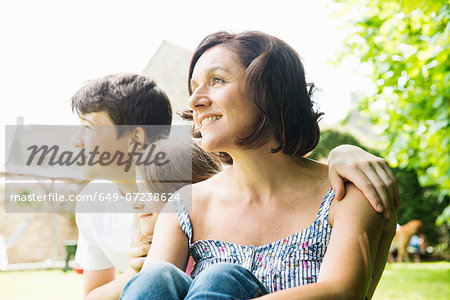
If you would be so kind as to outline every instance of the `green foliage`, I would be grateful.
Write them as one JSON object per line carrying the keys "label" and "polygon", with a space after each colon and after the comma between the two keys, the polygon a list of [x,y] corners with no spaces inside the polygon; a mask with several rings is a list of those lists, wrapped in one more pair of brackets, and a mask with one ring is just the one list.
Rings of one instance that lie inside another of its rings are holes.
{"label": "green foliage", "polygon": [[422,188],[419,183],[417,173],[412,169],[394,168],[393,171],[398,182],[400,195],[402,203],[397,212],[397,222],[402,225],[414,219],[420,220],[424,223],[423,228],[428,240],[429,244],[434,245],[438,244],[440,240],[439,228],[435,225],[437,219],[444,208],[448,205],[449,201],[448,196],[442,202],[437,204],[436,193],[433,193],[433,187]]}
{"label": "green foliage", "polygon": [[[402,225],[414,219],[420,219],[424,224],[424,232],[427,236],[428,241],[431,245],[435,245],[439,243],[440,236],[439,231],[435,224],[438,217],[442,211],[449,203],[449,198],[447,197],[437,204],[436,193],[433,193],[433,187],[424,188],[420,186],[417,173],[414,169],[397,167],[393,169],[399,185],[399,191],[402,205],[397,212],[397,222]],[[329,129],[321,130],[320,142],[309,158],[318,160],[323,158],[327,158],[331,150],[336,147],[343,144],[348,144],[357,146],[375,155],[380,155],[376,150],[367,148],[363,145],[351,134]]]}
{"label": "green foliage", "polygon": [[[383,130],[382,154],[393,166],[416,169],[421,186],[432,186],[436,203],[440,204],[450,191],[450,90],[449,27],[450,10],[448,1],[438,0],[409,1],[375,0],[356,1],[352,0],[334,1],[343,4],[342,16],[359,15],[350,21],[350,33],[344,43],[344,48],[339,55],[339,60],[350,54],[359,58],[361,63],[369,69],[376,88],[374,94],[361,100],[360,109],[371,117],[372,121]],[[450,208],[447,207],[439,220],[441,223],[445,221],[450,223]]]}

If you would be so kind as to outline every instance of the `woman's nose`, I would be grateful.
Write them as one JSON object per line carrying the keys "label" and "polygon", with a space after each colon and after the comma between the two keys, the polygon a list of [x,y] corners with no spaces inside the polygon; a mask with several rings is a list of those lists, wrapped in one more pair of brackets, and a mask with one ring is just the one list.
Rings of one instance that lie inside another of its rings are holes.
{"label": "woman's nose", "polygon": [[74,147],[79,148],[83,148],[84,146],[83,131],[83,127],[81,126],[79,126],[79,128],[75,134],[72,138],[71,142]]}
{"label": "woman's nose", "polygon": [[209,97],[208,98],[207,88],[203,87],[199,87],[194,90],[194,91],[190,97],[188,103],[191,108],[195,111],[208,106],[211,105],[211,101]]}

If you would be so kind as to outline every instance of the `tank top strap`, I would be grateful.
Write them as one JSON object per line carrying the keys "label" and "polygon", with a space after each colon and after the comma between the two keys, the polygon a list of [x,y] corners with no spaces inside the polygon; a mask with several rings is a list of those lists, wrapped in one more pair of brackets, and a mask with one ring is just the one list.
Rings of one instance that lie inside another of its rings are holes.
{"label": "tank top strap", "polygon": [[320,206],[319,210],[317,214],[316,220],[328,221],[329,213],[332,201],[334,199],[335,195],[335,194],[332,188],[331,187],[323,199]]}
{"label": "tank top strap", "polygon": [[191,245],[192,237],[192,227],[190,218],[185,205],[182,199],[180,198],[181,199],[172,202],[172,203],[175,207],[177,214],[178,219],[180,223],[180,226],[182,230],[187,237],[189,241],[189,245]]}

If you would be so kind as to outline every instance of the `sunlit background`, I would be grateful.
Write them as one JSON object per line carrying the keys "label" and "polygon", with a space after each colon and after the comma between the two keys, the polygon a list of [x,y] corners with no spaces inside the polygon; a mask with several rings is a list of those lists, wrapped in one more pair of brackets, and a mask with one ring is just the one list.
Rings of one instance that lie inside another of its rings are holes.
{"label": "sunlit background", "polygon": [[347,65],[333,66],[328,63],[342,43],[345,33],[339,26],[339,20],[328,17],[335,7],[330,1],[282,1],[276,4],[272,1],[134,1],[11,1],[2,5],[0,23],[2,30],[1,64],[2,100],[1,119],[3,124],[16,124],[16,116],[23,116],[25,124],[77,124],[78,120],[72,114],[70,108],[70,98],[84,81],[111,73],[124,72],[134,72],[141,73],[158,47],[165,40],[192,51],[205,35],[220,30],[239,32],[245,30],[260,30],[280,37],[296,49],[303,58],[309,80],[315,82],[323,91],[316,96],[322,110],[326,113],[325,122],[332,123],[345,117],[350,105],[350,92],[367,88],[367,83]]}

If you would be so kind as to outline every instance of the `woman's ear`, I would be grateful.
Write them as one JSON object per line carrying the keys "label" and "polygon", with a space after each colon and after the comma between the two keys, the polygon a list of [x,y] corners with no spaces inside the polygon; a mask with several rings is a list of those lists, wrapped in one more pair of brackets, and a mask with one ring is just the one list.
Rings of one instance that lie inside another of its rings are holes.
{"label": "woman's ear", "polygon": [[142,152],[145,148],[145,142],[147,137],[146,134],[145,130],[141,127],[137,126],[133,131],[130,137],[128,148],[128,152],[132,152],[134,148],[136,152]]}

